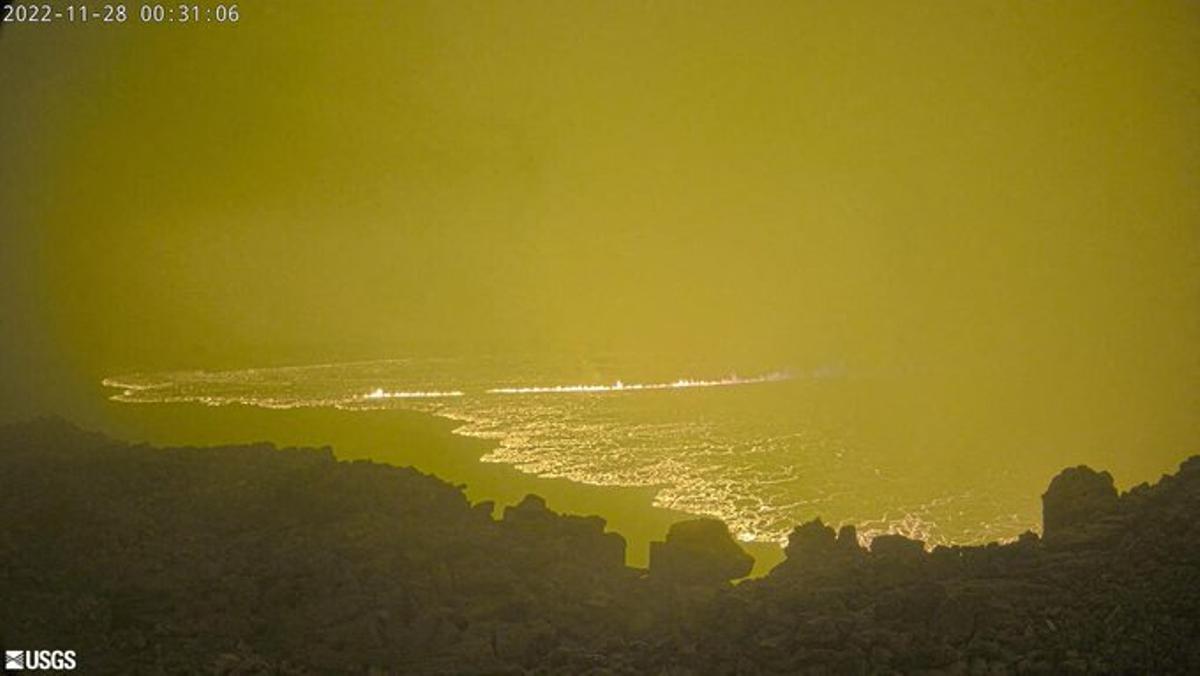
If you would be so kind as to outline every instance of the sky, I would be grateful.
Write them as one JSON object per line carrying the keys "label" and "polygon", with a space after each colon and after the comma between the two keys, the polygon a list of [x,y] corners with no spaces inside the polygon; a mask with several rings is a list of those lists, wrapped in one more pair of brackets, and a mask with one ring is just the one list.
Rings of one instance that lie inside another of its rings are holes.
{"label": "sky", "polygon": [[71,408],[104,375],[136,370],[239,367],[426,354],[643,352],[691,355],[716,370],[747,361],[799,368],[836,363],[864,373],[907,373],[925,380],[931,399],[953,403],[971,390],[973,406],[1049,406],[1068,398],[1092,403],[1071,411],[1078,418],[1116,411],[1195,439],[1200,387],[1200,4],[1185,2],[569,2],[341,3],[243,3],[237,25],[6,25],[0,35],[0,368],[4,373],[0,418]]}

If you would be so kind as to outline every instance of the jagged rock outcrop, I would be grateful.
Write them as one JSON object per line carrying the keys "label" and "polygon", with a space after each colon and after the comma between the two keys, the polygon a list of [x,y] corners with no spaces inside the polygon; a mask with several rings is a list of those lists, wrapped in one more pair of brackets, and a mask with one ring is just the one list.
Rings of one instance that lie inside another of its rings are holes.
{"label": "jagged rock outcrop", "polygon": [[664,542],[651,542],[649,569],[652,578],[685,584],[720,584],[749,575],[753,567],[754,559],[735,542],[725,524],[717,519],[701,518],[676,523],[671,526]]}
{"label": "jagged rock outcrop", "polygon": [[[618,595],[638,573],[624,566],[624,538],[604,531],[603,519],[556,515],[533,497],[494,521],[491,505],[470,506],[460,488],[414,470],[361,461],[338,462],[329,449],[278,449],[269,444],[198,449],[131,446],[76,430],[58,420],[0,429],[0,571],[0,633],[6,645],[67,646],[78,651],[84,673],[192,673],[223,670],[233,673],[331,673],[385,667],[424,673],[501,673],[523,663],[557,663],[562,671],[577,671],[574,660],[591,649],[591,637],[612,633]],[[569,628],[589,641],[561,635]]]}
{"label": "jagged rock outcrop", "polygon": [[1043,495],[1043,533],[1048,538],[1053,538],[1065,531],[1098,521],[1115,510],[1118,504],[1118,496],[1111,474],[1105,471],[1097,472],[1083,465],[1066,469],[1053,478],[1047,490]]}
{"label": "jagged rock outcrop", "polygon": [[836,543],[839,549],[845,552],[858,552],[860,545],[857,534],[857,530],[854,525],[848,524],[841,527],[838,531]]}
{"label": "jagged rock outcrop", "polygon": [[550,542],[551,547],[544,547],[544,554],[559,563],[573,561],[585,567],[596,566],[606,569],[624,566],[626,553],[626,541],[619,533],[605,531],[606,521],[598,516],[588,516],[560,515],[548,509],[543,498],[532,494],[526,496],[518,505],[505,507],[501,524],[509,532],[532,538],[535,543],[543,545]]}
{"label": "jagged rock outcrop", "polygon": [[813,584],[830,584],[839,579],[858,574],[864,553],[858,542],[855,527],[851,525],[844,526],[835,534],[834,528],[825,525],[819,517],[794,528],[784,549],[786,558],[769,573],[773,576],[790,577],[803,577]]}
{"label": "jagged rock outcrop", "polygon": [[[954,673],[1192,673],[1200,668],[1200,646],[1186,637],[1200,631],[1200,457],[1192,457],[1154,486],[1141,485],[1118,497],[1109,475],[1082,466],[1056,476],[1047,493],[1047,538],[1027,531],[1010,544],[938,547],[927,553],[920,542],[895,535],[875,537],[867,554],[851,559],[829,546],[829,530],[816,521],[796,529],[787,559],[762,580],[749,580],[736,588],[746,602],[729,606],[725,626],[745,628],[728,639],[772,648],[755,662],[764,671],[781,673],[811,669],[856,673],[933,670]],[[793,635],[789,623],[753,624],[751,617],[803,617]],[[840,568],[849,572],[841,575],[813,574]]]}
{"label": "jagged rock outcrop", "polygon": [[[623,566],[624,541],[598,518],[557,515],[533,495],[495,519],[491,503],[469,504],[460,488],[409,468],[337,460],[329,449],[278,449],[268,444],[201,449],[130,446],[53,421],[0,428],[0,637],[5,645],[75,648],[82,673],[346,673],[494,674],[961,673],[1200,673],[1200,456],[1184,461],[1177,473],[1111,499],[1104,474],[1076,469],[1046,492],[1054,514],[1065,515],[1044,539],[1027,532],[1013,543],[925,548],[900,536],[877,536],[866,551],[850,525],[834,532],[818,519],[795,528],[784,560],[766,577],[727,583],[749,572],[749,559],[718,520],[678,523],[658,546],[649,572]],[[1075,494],[1100,497],[1079,513],[1063,500]]]}
{"label": "jagged rock outcrop", "polygon": [[788,559],[811,558],[820,558],[825,557],[838,549],[838,538],[833,528],[825,525],[819,517],[811,521],[795,527],[789,536],[785,549],[785,554]]}

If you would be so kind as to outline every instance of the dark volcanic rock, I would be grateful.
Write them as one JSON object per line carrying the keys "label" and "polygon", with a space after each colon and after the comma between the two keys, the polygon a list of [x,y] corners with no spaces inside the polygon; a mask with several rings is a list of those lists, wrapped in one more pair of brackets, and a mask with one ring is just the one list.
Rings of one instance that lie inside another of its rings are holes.
{"label": "dark volcanic rock", "polygon": [[1044,534],[1048,538],[1057,536],[1064,531],[1096,521],[1115,510],[1119,501],[1112,477],[1108,472],[1097,472],[1083,465],[1066,469],[1053,478],[1046,493],[1042,495]]}
{"label": "dark volcanic rock", "polygon": [[878,557],[889,557],[898,561],[918,561],[922,559],[925,553],[923,541],[915,540],[896,534],[886,534],[877,536],[871,540],[870,550],[871,554]]}
{"label": "dark volcanic rock", "polygon": [[805,576],[814,584],[827,584],[837,578],[855,575],[863,561],[864,552],[859,545],[854,526],[843,526],[836,536],[833,530],[818,518],[792,529],[785,550],[786,559],[769,573],[774,576]]}
{"label": "dark volcanic rock", "polygon": [[819,517],[811,521],[794,528],[788,539],[785,549],[785,553],[788,559],[803,558],[823,558],[838,550],[837,537],[833,529],[822,522]]}
{"label": "dark volcanic rock", "polygon": [[838,532],[836,543],[839,549],[848,552],[855,553],[859,550],[860,546],[857,535],[857,530],[855,526],[847,524],[841,527]]}
{"label": "dark volcanic rock", "polygon": [[503,520],[511,524],[528,525],[536,527],[541,526],[553,521],[555,515],[547,508],[545,501],[541,496],[529,494],[521,502],[514,506],[505,507],[503,513]]}
{"label": "dark volcanic rock", "polygon": [[518,505],[505,508],[501,526],[510,532],[519,533],[518,537],[529,538],[559,566],[572,562],[583,567],[598,566],[605,569],[624,566],[626,545],[624,537],[617,533],[605,532],[606,521],[598,516],[583,517],[571,515],[560,515],[548,509],[544,499],[539,496],[529,494]]}
{"label": "dark volcanic rock", "polygon": [[742,549],[732,538],[726,525],[718,520],[704,518],[675,523],[670,527],[665,542],[652,542],[650,548],[650,573],[652,577],[669,581],[693,584],[714,584],[723,583],[748,575],[753,567],[753,558]]}
{"label": "dark volcanic rock", "polygon": [[756,673],[1200,673],[1200,460],[1186,460],[1176,474],[1116,497],[1108,475],[1074,468],[1056,478],[1047,492],[1047,538],[1028,533],[1009,544],[939,547],[928,554],[920,542],[897,536],[876,536],[868,553],[860,547],[852,525],[834,532],[817,519],[793,530],[784,561],[766,577],[727,584],[749,572],[751,561],[719,521],[703,519],[676,524],[653,550],[650,574],[623,565],[625,542],[598,517],[560,516],[532,495],[494,520],[492,504],[469,505],[460,488],[414,470],[366,462],[338,462],[329,449],[278,449],[268,444],[198,449],[130,446],[51,420],[0,429],[0,641],[9,646],[75,649],[81,673],[751,674]]}

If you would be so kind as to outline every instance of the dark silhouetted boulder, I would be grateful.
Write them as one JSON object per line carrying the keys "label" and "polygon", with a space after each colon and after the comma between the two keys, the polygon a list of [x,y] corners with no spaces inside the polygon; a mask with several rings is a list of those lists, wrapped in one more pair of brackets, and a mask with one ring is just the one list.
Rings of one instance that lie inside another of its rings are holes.
{"label": "dark silhouetted boulder", "polygon": [[838,531],[836,543],[839,550],[853,554],[861,554],[861,547],[857,535],[857,528],[853,525],[849,524],[841,527]]}
{"label": "dark silhouetted boulder", "polygon": [[553,521],[555,514],[548,509],[544,498],[533,494],[527,494],[520,503],[514,506],[506,506],[503,512],[503,521],[510,524],[532,524],[541,525]]}
{"label": "dark silhouetted boulder", "polygon": [[[535,538],[541,557],[559,562],[574,561],[587,566],[594,566],[601,569],[624,568],[625,562],[626,540],[621,534],[605,532],[606,521],[598,516],[559,515],[547,507],[544,498],[529,493],[518,505],[505,507],[501,526],[510,531]],[[546,542],[554,543],[548,548]]]}
{"label": "dark silhouetted boulder", "polygon": [[650,548],[650,573],[653,578],[688,584],[719,584],[748,575],[752,571],[754,560],[732,538],[726,525],[720,520],[703,518],[674,523],[669,529],[665,542],[652,542]]}
{"label": "dark silhouetted boulder", "polygon": [[1114,511],[1118,504],[1118,495],[1113,482],[1113,478],[1107,471],[1097,472],[1086,466],[1080,466],[1064,470],[1054,477],[1043,497],[1043,532],[1048,539],[1057,536],[1070,529],[1080,527],[1100,519]]}
{"label": "dark silhouetted boulder", "polygon": [[865,554],[858,543],[855,528],[851,526],[843,527],[837,536],[832,528],[818,518],[794,528],[784,549],[786,558],[770,573],[779,577],[800,576],[807,578],[805,584],[824,584],[836,579],[854,575]]}
{"label": "dark silhouetted boulder", "polygon": [[827,556],[837,550],[837,539],[834,531],[830,526],[826,526],[819,517],[811,521],[795,527],[789,536],[787,544],[784,549],[786,555],[789,559],[800,558],[819,558]]}
{"label": "dark silhouetted boulder", "polygon": [[560,525],[559,538],[574,548],[574,554],[596,566],[603,568],[621,568],[625,566],[626,542],[624,536],[615,532],[605,532],[607,521],[599,516],[579,516],[565,515],[559,518]]}

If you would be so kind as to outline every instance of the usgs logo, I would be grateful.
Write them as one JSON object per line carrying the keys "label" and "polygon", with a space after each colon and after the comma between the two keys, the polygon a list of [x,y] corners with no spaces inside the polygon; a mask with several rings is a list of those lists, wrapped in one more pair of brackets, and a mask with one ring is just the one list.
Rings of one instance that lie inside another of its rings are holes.
{"label": "usgs logo", "polygon": [[72,670],[76,668],[75,650],[5,650],[5,661],[4,666],[6,671],[35,670],[49,669],[58,670]]}

